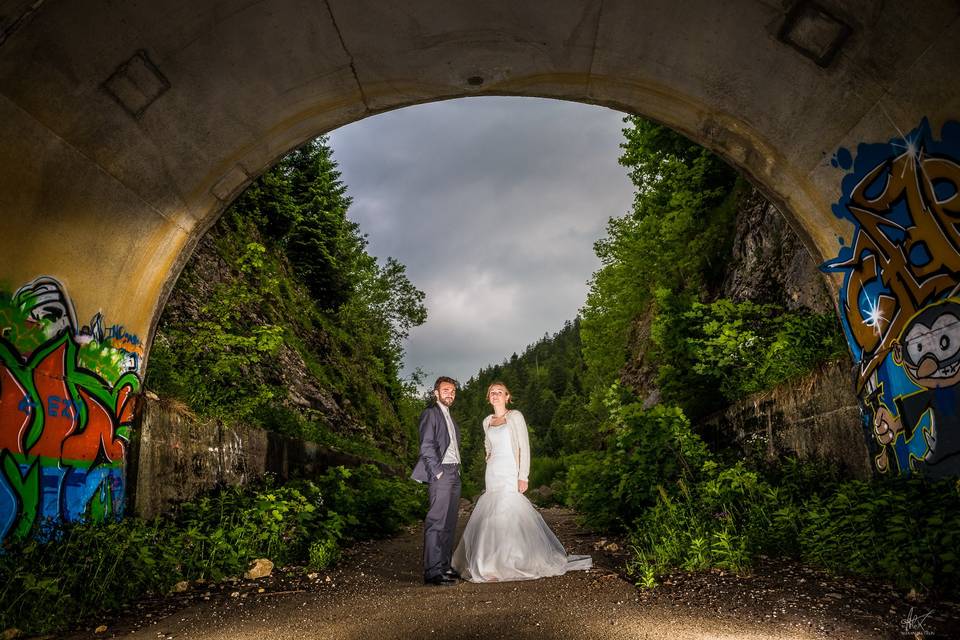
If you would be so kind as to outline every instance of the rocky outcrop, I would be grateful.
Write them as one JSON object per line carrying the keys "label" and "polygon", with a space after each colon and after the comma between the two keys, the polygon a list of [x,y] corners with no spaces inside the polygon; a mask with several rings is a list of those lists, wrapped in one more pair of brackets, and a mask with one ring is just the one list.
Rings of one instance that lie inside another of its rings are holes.
{"label": "rocky outcrop", "polygon": [[[780,212],[755,189],[750,189],[742,199],[738,211],[732,248],[720,289],[712,294],[716,298],[728,298],[738,302],[749,300],[759,303],[778,304],[789,310],[807,310],[817,313],[833,313],[834,307],[826,282],[815,261]],[[630,357],[621,372],[621,381],[635,391],[647,408],[655,405],[661,398],[656,383],[657,371],[647,354],[651,346],[650,333],[654,313],[649,309],[634,320],[629,341]]]}
{"label": "rocky outcrop", "polygon": [[[771,460],[788,455],[804,460],[822,460],[838,467],[848,476],[866,478],[872,474],[857,398],[854,394],[849,360],[845,358],[823,365],[807,376],[745,399],[694,426],[715,450],[732,446],[740,448],[744,454]],[[817,264],[779,211],[754,189],[742,199],[737,217],[731,255],[720,287],[713,295],[718,298],[780,305],[791,311],[803,310],[819,313],[835,313],[830,292]],[[621,380],[644,399],[644,406],[651,407],[661,399],[656,382],[657,370],[649,357],[652,312],[648,311],[635,319],[630,338],[630,358],[622,371]]]}
{"label": "rocky outcrop", "polygon": [[732,253],[719,296],[737,301],[750,300],[759,303],[779,304],[791,310],[808,310],[818,313],[833,313],[834,306],[824,278],[817,263],[776,207],[765,199],[757,190],[752,189],[742,201],[736,221]]}
{"label": "rocky outcrop", "polygon": [[[366,432],[364,422],[348,409],[348,403],[332,389],[323,385],[310,369],[302,354],[285,342],[274,357],[248,372],[257,381],[270,384],[285,390],[287,396],[282,399],[282,405],[309,420],[316,421],[338,434],[350,436]],[[201,239],[186,270],[174,289],[164,309],[163,325],[189,327],[202,318],[202,307],[213,298],[218,287],[236,282],[246,276],[233,268],[222,256],[218,243],[230,232],[224,224],[218,224]],[[251,327],[268,324],[283,323],[298,336],[299,340],[321,359],[333,348],[327,335],[317,329],[305,333],[299,324],[280,317],[277,310],[252,307],[246,310],[245,324]],[[253,236],[243,241],[258,241]]]}
{"label": "rocky outcrop", "polygon": [[635,392],[643,401],[644,408],[651,408],[659,402],[661,395],[657,383],[657,368],[648,355],[652,345],[651,336],[651,325],[655,314],[649,309],[634,320],[629,339],[628,347],[630,356],[621,371],[620,381]]}

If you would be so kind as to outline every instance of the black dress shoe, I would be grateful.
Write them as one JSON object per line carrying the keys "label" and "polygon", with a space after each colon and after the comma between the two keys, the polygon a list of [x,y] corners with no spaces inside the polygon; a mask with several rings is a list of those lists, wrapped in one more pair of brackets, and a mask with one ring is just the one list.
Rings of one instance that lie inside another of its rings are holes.
{"label": "black dress shoe", "polygon": [[456,571],[452,569],[448,569],[442,573],[443,577],[453,580],[460,580],[460,575]]}
{"label": "black dress shoe", "polygon": [[424,584],[428,585],[439,586],[453,586],[457,584],[457,580],[449,578],[443,574],[439,574],[426,579],[425,577]]}

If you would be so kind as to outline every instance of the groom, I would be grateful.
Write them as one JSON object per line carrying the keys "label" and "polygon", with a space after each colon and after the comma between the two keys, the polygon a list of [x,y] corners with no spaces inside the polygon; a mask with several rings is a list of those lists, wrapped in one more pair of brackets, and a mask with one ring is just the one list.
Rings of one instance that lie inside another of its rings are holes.
{"label": "groom", "polygon": [[425,583],[438,586],[448,586],[456,584],[457,575],[451,568],[451,559],[461,491],[459,441],[459,430],[448,410],[455,400],[457,383],[451,378],[442,376],[436,379],[433,392],[436,402],[423,411],[419,420],[419,457],[411,477],[416,481],[429,483],[429,508],[424,525],[424,549],[423,558]]}

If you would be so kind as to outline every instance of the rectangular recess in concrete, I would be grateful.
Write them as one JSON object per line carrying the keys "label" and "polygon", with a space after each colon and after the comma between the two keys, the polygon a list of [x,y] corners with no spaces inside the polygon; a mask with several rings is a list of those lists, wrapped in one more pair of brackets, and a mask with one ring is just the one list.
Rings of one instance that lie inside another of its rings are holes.
{"label": "rectangular recess in concrete", "polygon": [[139,118],[151,104],[170,88],[170,83],[152,62],[144,50],[139,50],[127,61],[119,66],[114,72],[104,83],[104,88],[132,117]]}
{"label": "rectangular recess in concrete", "polygon": [[811,59],[818,65],[827,68],[852,31],[851,27],[831,14],[818,3],[808,0],[800,0],[789,11],[776,37]]}

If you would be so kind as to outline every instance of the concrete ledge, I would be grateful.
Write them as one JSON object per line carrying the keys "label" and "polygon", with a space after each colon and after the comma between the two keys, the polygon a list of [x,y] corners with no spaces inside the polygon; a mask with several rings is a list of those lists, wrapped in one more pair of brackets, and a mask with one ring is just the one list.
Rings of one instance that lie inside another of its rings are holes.
{"label": "concrete ledge", "polygon": [[749,397],[704,421],[697,429],[713,447],[737,445],[747,454],[760,455],[769,460],[792,454],[802,460],[821,460],[838,466],[845,475],[865,479],[873,476],[858,402],[852,388],[849,359],[827,363],[806,377]]}
{"label": "concrete ledge", "polygon": [[399,471],[383,463],[371,461],[305,441],[247,426],[226,427],[215,420],[201,421],[180,403],[143,396],[139,424],[135,429],[129,471],[130,506],[134,514],[143,518],[150,518],[168,511],[176,505],[220,485],[236,486],[246,484],[270,472],[285,480],[293,476],[307,477],[323,473],[327,468],[340,465],[352,467],[367,463],[375,464],[387,475],[399,475]]}

